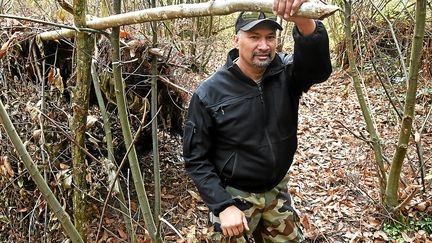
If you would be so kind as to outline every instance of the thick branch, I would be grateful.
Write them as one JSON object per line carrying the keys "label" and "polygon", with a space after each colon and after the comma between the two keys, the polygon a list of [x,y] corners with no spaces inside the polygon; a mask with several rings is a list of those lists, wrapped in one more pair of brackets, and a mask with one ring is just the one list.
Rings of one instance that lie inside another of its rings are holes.
{"label": "thick branch", "polygon": [[[122,26],[153,21],[157,21],[180,18],[220,15],[225,15],[240,11],[260,11],[271,12],[273,0],[242,0],[222,1],[218,0],[203,3],[174,5],[154,8],[114,15],[108,17],[96,19],[87,22],[87,27],[99,30],[109,28]],[[337,6],[318,3],[307,2],[302,5],[297,14],[299,16],[314,19],[321,19],[331,15],[339,9]],[[74,31],[70,30],[59,30],[41,33],[40,36],[43,40],[52,40],[64,38],[69,38],[74,36]]]}

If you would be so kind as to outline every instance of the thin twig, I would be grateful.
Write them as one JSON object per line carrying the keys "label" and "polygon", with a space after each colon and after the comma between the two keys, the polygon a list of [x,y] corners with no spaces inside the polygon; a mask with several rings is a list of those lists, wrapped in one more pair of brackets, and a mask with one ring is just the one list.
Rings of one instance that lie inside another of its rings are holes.
{"label": "thin twig", "polygon": [[[361,137],[353,132],[348,128],[341,122],[340,121],[336,121],[337,123],[341,125],[350,133],[358,139],[363,141],[366,142],[373,150],[373,145],[372,145],[370,140],[366,139],[362,133],[361,132]],[[400,176],[400,180],[405,187],[407,186],[407,182],[401,177]],[[384,155],[382,156],[384,161],[388,163],[386,164],[390,164],[390,163],[389,159],[385,156]]]}
{"label": "thin twig", "polygon": [[[131,216],[132,215],[125,214],[122,210],[117,208],[113,206],[108,204],[107,207],[108,207],[119,213],[123,216],[128,216],[133,223],[137,224],[137,227],[140,227],[140,229],[144,230],[144,227],[140,225],[138,221],[133,219]],[[78,190],[82,193],[86,195],[88,197],[94,200],[95,202],[102,203],[103,201],[99,199],[87,192],[84,192],[81,188],[77,188],[75,184],[71,184]]]}
{"label": "thin twig", "polygon": [[105,34],[103,31],[90,28],[79,28],[75,26],[66,25],[42,20],[25,17],[18,16],[14,15],[6,14],[0,14],[0,18],[7,18],[20,20],[29,21],[31,22],[38,23],[46,25],[53,26],[61,28],[74,30],[80,32],[80,31],[96,33],[101,33]]}
{"label": "thin twig", "polygon": [[87,155],[93,160],[101,164],[103,163],[95,157],[86,149],[81,146],[65,131],[52,119],[37,108],[35,107],[31,107],[34,109],[39,113],[49,120],[53,125],[59,129],[60,129],[60,132],[64,135],[72,142],[77,146]]}
{"label": "thin twig", "polygon": [[372,0],[370,0],[370,2],[372,5],[378,12],[382,17],[388,24],[397,50],[399,55],[400,61],[402,67],[400,68],[402,69],[405,81],[405,83],[407,83],[408,77],[407,68],[404,60],[404,56],[403,56],[397,39],[394,30],[393,26],[389,20],[388,19],[374,3]]}
{"label": "thin twig", "polygon": [[115,238],[121,242],[126,242],[126,241],[116,235],[116,234],[105,227],[103,227],[104,229],[105,230],[110,234],[115,237]]}
{"label": "thin twig", "polygon": [[161,217],[158,219],[162,222],[163,222],[171,228],[183,241],[184,239],[184,238],[178,230],[170,223],[162,217]]}
{"label": "thin twig", "polygon": [[412,199],[419,190],[419,189],[417,186],[410,194],[408,197],[392,210],[393,213],[397,212],[412,200]]}
{"label": "thin twig", "polygon": [[342,126],[350,133],[355,137],[358,139],[363,141],[367,143],[369,143],[371,142],[363,137],[364,136],[360,137],[360,136],[356,134],[343,124],[341,121],[337,120],[336,119],[336,123],[340,124]]}
{"label": "thin twig", "polygon": [[167,78],[160,75],[158,75],[159,80],[160,80],[169,85],[186,93],[190,95],[191,95],[193,94],[194,93],[178,85],[173,83],[168,79]]}

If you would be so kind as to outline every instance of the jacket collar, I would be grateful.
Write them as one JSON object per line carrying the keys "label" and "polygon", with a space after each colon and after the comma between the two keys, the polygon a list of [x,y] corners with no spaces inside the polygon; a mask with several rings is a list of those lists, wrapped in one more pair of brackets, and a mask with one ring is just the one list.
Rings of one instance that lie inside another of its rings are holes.
{"label": "jacket collar", "polygon": [[[275,57],[267,68],[263,75],[262,79],[263,81],[266,77],[274,75],[280,72],[284,69],[285,66],[282,61],[278,54],[276,53]],[[239,56],[239,52],[237,48],[234,48],[229,51],[225,65],[226,68],[230,71],[239,71],[245,76],[241,71],[239,67],[235,64],[234,60],[236,60]]]}

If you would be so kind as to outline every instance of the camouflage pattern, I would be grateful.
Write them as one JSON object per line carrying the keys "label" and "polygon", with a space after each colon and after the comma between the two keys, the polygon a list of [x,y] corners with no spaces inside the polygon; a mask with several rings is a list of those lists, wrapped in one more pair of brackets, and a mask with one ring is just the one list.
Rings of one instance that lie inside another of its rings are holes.
{"label": "camouflage pattern", "polygon": [[209,216],[209,232],[208,236],[209,242],[253,242],[249,239],[254,238],[256,242],[302,242],[304,239],[300,226],[299,217],[292,203],[292,199],[288,191],[287,184],[290,178],[287,176],[273,189],[264,193],[249,193],[228,186],[226,189],[236,201],[236,206],[245,213],[250,230],[246,232],[243,236],[231,237],[223,237],[219,219],[211,213]]}

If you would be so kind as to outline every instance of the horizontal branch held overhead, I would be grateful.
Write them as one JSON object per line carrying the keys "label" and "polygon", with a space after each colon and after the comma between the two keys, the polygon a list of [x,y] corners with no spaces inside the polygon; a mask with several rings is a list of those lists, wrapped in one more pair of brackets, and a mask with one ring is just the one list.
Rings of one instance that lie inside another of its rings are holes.
{"label": "horizontal branch held overhead", "polygon": [[[158,21],[171,19],[221,15],[225,15],[240,11],[258,11],[271,12],[273,0],[216,0],[203,3],[173,5],[148,9],[120,14],[102,18],[96,18],[87,22],[88,28],[99,30],[115,27],[154,21]],[[307,2],[302,5],[297,14],[299,16],[314,19],[322,19],[330,15],[339,10],[339,7],[332,5],[328,5],[318,2]],[[54,40],[64,38],[74,37],[75,31],[68,29],[59,30],[44,32],[39,35],[42,40]]]}

